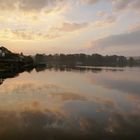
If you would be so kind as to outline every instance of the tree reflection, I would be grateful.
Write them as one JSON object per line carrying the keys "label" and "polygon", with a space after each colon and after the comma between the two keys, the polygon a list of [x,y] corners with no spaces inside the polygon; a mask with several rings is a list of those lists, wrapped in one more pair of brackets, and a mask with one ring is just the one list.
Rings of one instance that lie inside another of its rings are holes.
{"label": "tree reflection", "polygon": [[75,66],[77,67],[67,66],[60,65],[56,66],[39,66],[35,67],[36,72],[39,72],[47,70],[60,71],[60,72],[63,71],[61,72],[66,71],[72,71],[77,72],[75,71],[80,72],[86,72],[88,71],[96,73],[103,71],[111,71],[115,72],[119,71],[123,71],[123,68],[119,67],[121,68],[116,67],[118,68],[112,67],[99,67],[85,66]]}
{"label": "tree reflection", "polygon": [[5,79],[0,78],[0,85],[2,85],[4,80]]}
{"label": "tree reflection", "polygon": [[114,72],[119,71],[123,71],[123,69],[119,68],[120,69],[116,68],[111,68],[107,67],[109,68],[105,67],[107,68],[103,67],[77,67],[63,66],[60,65],[56,66],[52,66],[48,67],[44,66],[36,66],[35,68],[31,67],[30,67],[23,69],[18,70],[20,69],[11,68],[13,69],[4,70],[0,71],[0,85],[2,85],[5,79],[9,78],[13,78],[19,75],[19,73],[25,72],[25,71],[30,72],[34,69],[37,71],[35,72],[39,72],[47,70],[54,71],[62,72],[66,71],[81,72],[85,72],[89,71],[95,73],[97,73],[105,70],[106,71],[112,71]]}
{"label": "tree reflection", "polygon": [[31,67],[28,68],[19,70],[15,69],[1,70],[0,73],[0,85],[2,85],[5,79],[12,78],[13,78],[19,75],[19,73],[21,73],[25,71],[30,72],[34,69]]}

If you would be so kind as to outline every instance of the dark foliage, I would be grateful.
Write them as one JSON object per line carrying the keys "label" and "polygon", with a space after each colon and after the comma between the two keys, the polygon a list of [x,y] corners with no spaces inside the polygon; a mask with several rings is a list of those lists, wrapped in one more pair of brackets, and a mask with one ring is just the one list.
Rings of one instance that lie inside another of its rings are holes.
{"label": "dark foliage", "polygon": [[140,65],[140,60],[134,60],[132,57],[128,58],[127,58],[123,56],[116,56],[118,55],[107,56],[109,55],[103,56],[99,54],[94,54],[90,55],[84,54],[62,54],[48,55],[42,54],[44,55],[38,54],[35,56],[35,60],[36,64],[44,64],[42,63],[49,65],[57,66],[58,65],[75,66],[79,65],[82,66],[131,66]]}

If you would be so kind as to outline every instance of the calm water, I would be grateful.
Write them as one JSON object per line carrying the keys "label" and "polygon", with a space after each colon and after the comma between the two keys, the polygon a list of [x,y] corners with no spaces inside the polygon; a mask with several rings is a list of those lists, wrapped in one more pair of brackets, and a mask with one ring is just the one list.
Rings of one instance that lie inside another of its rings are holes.
{"label": "calm water", "polygon": [[97,140],[95,139],[104,140],[125,140],[129,139],[133,140],[140,139],[140,72],[140,68],[100,68],[85,70],[81,68],[81,70],[72,69],[63,70],[65,69],[47,69],[42,71],[38,70],[34,70],[30,73],[24,72],[13,78],[8,78],[4,80],[2,85],[0,85],[0,140],[8,139],[19,140],[25,139],[28,140],[81,140]]}

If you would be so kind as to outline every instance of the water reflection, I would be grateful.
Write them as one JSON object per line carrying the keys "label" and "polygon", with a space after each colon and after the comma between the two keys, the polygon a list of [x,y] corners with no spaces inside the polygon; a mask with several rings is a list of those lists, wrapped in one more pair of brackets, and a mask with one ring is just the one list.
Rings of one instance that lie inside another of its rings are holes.
{"label": "water reflection", "polygon": [[100,85],[106,88],[109,88],[114,90],[118,90],[124,93],[128,93],[132,94],[131,93],[139,95],[140,93],[140,80],[138,74],[139,76],[140,70],[134,70],[136,71],[129,69],[129,70],[125,70],[125,72],[117,71],[116,73],[112,72],[102,72],[101,75],[90,74],[90,76],[89,74],[92,83],[95,84],[95,78],[96,80],[96,84]]}
{"label": "water reflection", "polygon": [[12,78],[18,76],[18,73],[13,71],[0,71],[0,85],[3,84],[4,80],[4,79],[8,78]]}
{"label": "water reflection", "polygon": [[73,67],[61,66],[56,66],[54,67],[39,67],[35,68],[37,72],[46,70],[47,69],[55,71],[63,71],[61,72],[66,71],[73,71],[77,72],[75,71],[80,72],[87,72],[88,71],[96,73],[96,72],[107,71],[115,71],[113,72],[118,71],[123,71],[124,70],[123,67],[117,68],[119,67],[96,67],[82,66]]}
{"label": "water reflection", "polygon": [[4,81],[1,77],[0,79],[0,85],[3,84],[3,80]]}
{"label": "water reflection", "polygon": [[[38,67],[30,73],[25,71],[21,74],[17,73],[7,72],[1,74],[1,84],[5,78],[6,79],[2,85],[0,87],[0,140],[24,140],[28,139],[39,140],[78,140],[117,140],[139,140],[140,138],[139,134],[140,124],[140,91],[139,86],[140,80],[138,76],[140,73],[140,69],[124,68],[74,68],[50,68]],[[9,78],[14,77],[16,78],[9,79]]]}
{"label": "water reflection", "polygon": [[[104,69],[106,68],[89,67],[63,67],[65,66],[51,67],[39,66],[35,68],[36,72],[39,72],[47,70],[58,71],[63,71],[61,72],[66,71],[72,71],[83,72],[90,71],[95,72],[93,73],[99,72],[103,70],[117,71],[120,70],[119,71],[123,69],[118,69],[112,68],[113,69],[108,68]],[[34,69],[32,68],[27,68],[23,70],[21,70],[19,71],[14,69],[8,70],[6,70],[0,71],[0,85],[3,84],[4,80],[8,78],[13,78],[19,75],[19,73],[26,72],[24,71],[30,72]]]}
{"label": "water reflection", "polygon": [[75,140],[79,139],[84,140],[102,139],[106,140],[110,139],[114,140],[133,139],[137,140],[140,138],[139,133],[140,125],[140,115],[134,114],[128,114],[114,113],[112,112],[109,116],[107,121],[103,123],[100,122],[93,118],[79,117],[71,117],[66,115],[68,114],[64,114],[60,112],[53,112],[49,110],[47,110],[43,112],[35,111],[37,112],[27,111],[18,113],[16,112],[0,112],[0,138],[3,139],[10,139],[17,140],[22,139],[47,140],[45,139],[50,140],[54,139],[59,140],[66,139]]}
{"label": "water reflection", "polygon": [[17,77],[19,74],[26,71],[30,73],[33,69],[34,68],[29,68],[31,67],[21,70],[9,69],[11,70],[7,69],[9,70],[4,70],[0,71],[0,85],[2,85],[5,79]]}

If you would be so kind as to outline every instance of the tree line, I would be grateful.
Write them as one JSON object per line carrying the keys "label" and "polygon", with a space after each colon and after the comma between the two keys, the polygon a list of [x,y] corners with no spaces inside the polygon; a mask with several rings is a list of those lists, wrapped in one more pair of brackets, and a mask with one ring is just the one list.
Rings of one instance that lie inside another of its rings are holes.
{"label": "tree line", "polygon": [[51,55],[53,54],[46,55],[40,54],[36,54],[35,59],[35,63],[39,64],[43,63],[49,65],[58,65],[75,66],[79,65],[82,66],[131,66],[140,65],[140,60],[136,60],[132,57],[126,58],[128,57],[113,55],[108,55],[104,56],[99,54],[95,54],[89,55],[85,54],[81,53],[83,54],[57,54]]}

